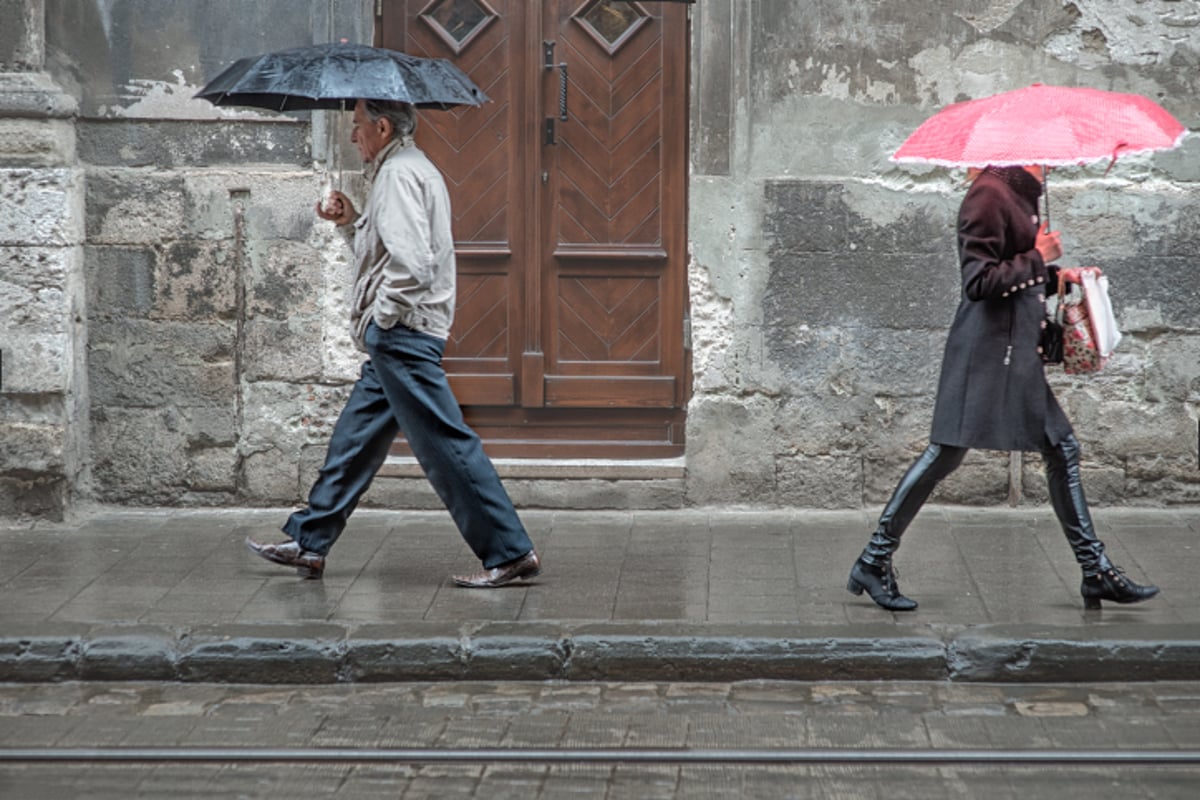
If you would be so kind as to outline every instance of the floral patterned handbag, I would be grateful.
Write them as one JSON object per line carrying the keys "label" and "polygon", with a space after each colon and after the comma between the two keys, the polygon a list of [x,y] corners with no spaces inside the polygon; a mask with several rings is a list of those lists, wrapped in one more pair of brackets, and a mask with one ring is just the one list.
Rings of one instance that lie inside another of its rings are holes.
{"label": "floral patterned handbag", "polygon": [[[1102,369],[1109,357],[1110,352],[1103,352],[1097,333],[1095,315],[1099,309],[1111,320],[1112,314],[1105,286],[1101,287],[1096,281],[1103,275],[1098,267],[1085,267],[1078,270],[1082,282],[1069,281],[1065,276],[1065,270],[1060,270],[1058,282],[1058,303],[1055,316],[1062,329],[1062,360],[1064,371],[1070,374],[1080,374],[1094,372]],[[1104,309],[1098,308],[1102,302]]]}

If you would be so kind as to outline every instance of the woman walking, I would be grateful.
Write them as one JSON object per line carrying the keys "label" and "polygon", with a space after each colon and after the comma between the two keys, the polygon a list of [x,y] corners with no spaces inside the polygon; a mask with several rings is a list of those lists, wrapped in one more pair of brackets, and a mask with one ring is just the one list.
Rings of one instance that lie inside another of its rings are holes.
{"label": "woman walking", "polygon": [[903,533],[938,483],[957,468],[970,448],[1039,451],[1044,459],[1052,506],[1083,573],[1081,591],[1086,609],[1099,608],[1102,600],[1130,604],[1156,596],[1158,587],[1136,584],[1108,559],[1093,526],[1081,483],[1078,445],[1070,423],[1047,385],[1037,344],[1045,317],[1045,293],[1056,288],[1058,268],[1048,265],[1062,254],[1060,235],[1039,224],[1038,203],[1043,187],[1042,167],[989,167],[977,173],[960,207],[957,230],[963,294],[945,348],[928,447],[904,475],[880,517],[876,530],[850,572],[848,588],[854,595],[866,591],[879,606],[894,611],[914,610],[918,604],[900,592],[891,562]]}

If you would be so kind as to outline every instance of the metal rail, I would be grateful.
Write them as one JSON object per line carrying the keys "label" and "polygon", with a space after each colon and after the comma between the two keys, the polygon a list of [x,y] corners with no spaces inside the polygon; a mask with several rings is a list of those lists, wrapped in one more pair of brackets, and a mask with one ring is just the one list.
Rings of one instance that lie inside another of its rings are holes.
{"label": "metal rail", "polygon": [[223,748],[113,747],[109,748],[0,748],[0,763],[182,763],[429,764],[460,763],[619,764],[684,764],[801,765],[805,764],[1006,765],[1200,765],[1200,750],[1051,750],[1039,749],[967,750],[944,749],[920,750],[862,749],[726,749],[450,748],[375,749],[357,748]]}

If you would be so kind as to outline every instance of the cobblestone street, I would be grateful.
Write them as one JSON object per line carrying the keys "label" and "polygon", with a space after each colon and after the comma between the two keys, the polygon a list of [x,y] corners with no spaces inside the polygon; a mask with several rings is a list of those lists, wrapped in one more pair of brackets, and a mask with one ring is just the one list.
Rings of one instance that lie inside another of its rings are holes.
{"label": "cobblestone street", "polygon": [[[362,748],[366,749],[595,748],[725,750],[918,750],[1194,751],[1200,748],[1200,683],[1158,683],[1067,685],[908,683],[480,683],[461,683],[295,687],[192,684],[0,684],[0,748]],[[239,797],[708,798],[1054,798],[1060,800],[1118,794],[1138,798],[1193,798],[1200,778],[1200,767],[1178,765],[898,765],[892,764],[769,766],[728,762],[712,764],[247,764],[14,764],[0,764],[0,796],[7,798]]]}

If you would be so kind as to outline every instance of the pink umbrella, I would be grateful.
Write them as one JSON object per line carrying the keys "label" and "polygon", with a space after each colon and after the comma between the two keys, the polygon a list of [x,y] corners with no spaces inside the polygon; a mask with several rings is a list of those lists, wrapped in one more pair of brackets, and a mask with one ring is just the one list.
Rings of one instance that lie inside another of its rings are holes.
{"label": "pink umbrella", "polygon": [[953,167],[973,167],[1041,164],[1049,166],[1080,164],[1133,153],[1172,149],[1180,144],[1187,129],[1160,105],[1143,96],[1079,87],[1064,87],[1035,84],[1025,88],[947,106],[922,123],[891,157],[892,161],[934,164]]}

